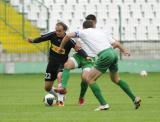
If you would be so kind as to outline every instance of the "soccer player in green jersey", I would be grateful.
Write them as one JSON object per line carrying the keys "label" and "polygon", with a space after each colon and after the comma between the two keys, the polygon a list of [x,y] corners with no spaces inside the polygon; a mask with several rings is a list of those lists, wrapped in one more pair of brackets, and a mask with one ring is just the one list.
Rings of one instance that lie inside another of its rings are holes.
{"label": "soccer player in green jersey", "polygon": [[[121,80],[118,71],[118,57],[116,53],[112,47],[113,44],[115,48],[116,47],[119,48],[121,52],[125,55],[130,55],[127,49],[126,49],[119,43],[113,39],[102,30],[98,29],[96,29],[94,23],[93,25],[93,21],[88,20],[83,23],[83,30],[69,33],[64,37],[61,43],[60,48],[62,48],[58,51],[63,52],[64,49],[63,48],[68,40],[71,38],[77,37],[81,39],[90,49],[94,54],[98,56],[98,59],[96,60],[94,68],[90,70],[88,74],[85,78],[85,79],[89,85],[92,91],[100,103],[100,106],[94,110],[98,111],[101,110],[106,110],[110,107],[105,100],[102,95],[100,89],[95,82],[97,78],[99,78],[102,74],[106,72],[107,69],[109,69],[110,73],[110,77],[112,81],[118,85],[131,99],[133,102],[135,106],[135,109],[139,108],[141,100],[140,97],[136,97],[131,90],[128,85],[125,81]],[[66,93],[67,83],[68,78],[69,78],[67,74],[68,74],[69,71],[66,69],[64,69],[62,76],[62,88],[64,89],[59,89],[58,92],[62,93],[60,92]]]}

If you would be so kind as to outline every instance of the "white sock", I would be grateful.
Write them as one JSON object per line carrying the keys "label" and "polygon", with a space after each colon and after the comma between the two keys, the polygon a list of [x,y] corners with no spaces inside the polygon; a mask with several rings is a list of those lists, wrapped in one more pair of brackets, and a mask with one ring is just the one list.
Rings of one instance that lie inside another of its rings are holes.
{"label": "white sock", "polygon": [[57,93],[55,92],[53,88],[48,92],[51,94],[55,96],[56,97],[57,97]]}
{"label": "white sock", "polygon": [[60,101],[64,102],[65,98],[65,95],[63,94],[57,93],[58,99],[58,101]]}
{"label": "white sock", "polygon": [[62,83],[59,83],[58,86],[58,88],[61,88],[62,87]]}

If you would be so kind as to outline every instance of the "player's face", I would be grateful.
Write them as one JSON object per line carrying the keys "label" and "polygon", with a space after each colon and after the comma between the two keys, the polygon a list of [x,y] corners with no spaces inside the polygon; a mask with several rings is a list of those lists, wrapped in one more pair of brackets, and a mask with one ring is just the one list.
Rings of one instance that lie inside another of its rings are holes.
{"label": "player's face", "polygon": [[64,28],[63,30],[63,26],[58,25],[58,27],[57,25],[55,29],[56,31],[56,35],[59,37],[64,37],[65,33]]}

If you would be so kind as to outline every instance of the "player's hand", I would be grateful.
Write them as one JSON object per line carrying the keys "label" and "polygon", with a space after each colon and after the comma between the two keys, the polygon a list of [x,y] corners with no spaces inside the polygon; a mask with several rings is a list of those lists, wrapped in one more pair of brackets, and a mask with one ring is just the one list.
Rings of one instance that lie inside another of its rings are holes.
{"label": "player's hand", "polygon": [[81,49],[81,45],[78,43],[77,42],[74,48],[76,52],[77,51]]}
{"label": "player's hand", "polygon": [[92,60],[92,58],[88,56],[88,57],[85,58],[88,60]]}
{"label": "player's hand", "polygon": [[64,48],[59,48],[58,51],[59,54],[64,54],[65,50]]}
{"label": "player's hand", "polygon": [[129,50],[125,48],[122,52],[124,56],[130,56],[130,54]]}
{"label": "player's hand", "polygon": [[86,57],[86,59],[92,62],[93,62],[95,61],[91,58],[93,57],[88,57],[90,56]]}
{"label": "player's hand", "polygon": [[29,38],[26,40],[30,43],[33,43],[33,40],[30,38]]}

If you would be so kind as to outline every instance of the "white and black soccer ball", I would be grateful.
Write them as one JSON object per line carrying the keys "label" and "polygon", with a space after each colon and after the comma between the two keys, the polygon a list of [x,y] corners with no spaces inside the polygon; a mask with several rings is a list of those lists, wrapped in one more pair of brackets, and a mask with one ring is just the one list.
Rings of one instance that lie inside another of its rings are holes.
{"label": "white and black soccer ball", "polygon": [[48,95],[45,95],[44,100],[44,104],[47,106],[51,106],[56,104],[57,103],[57,99],[54,95],[50,94],[46,94]]}

